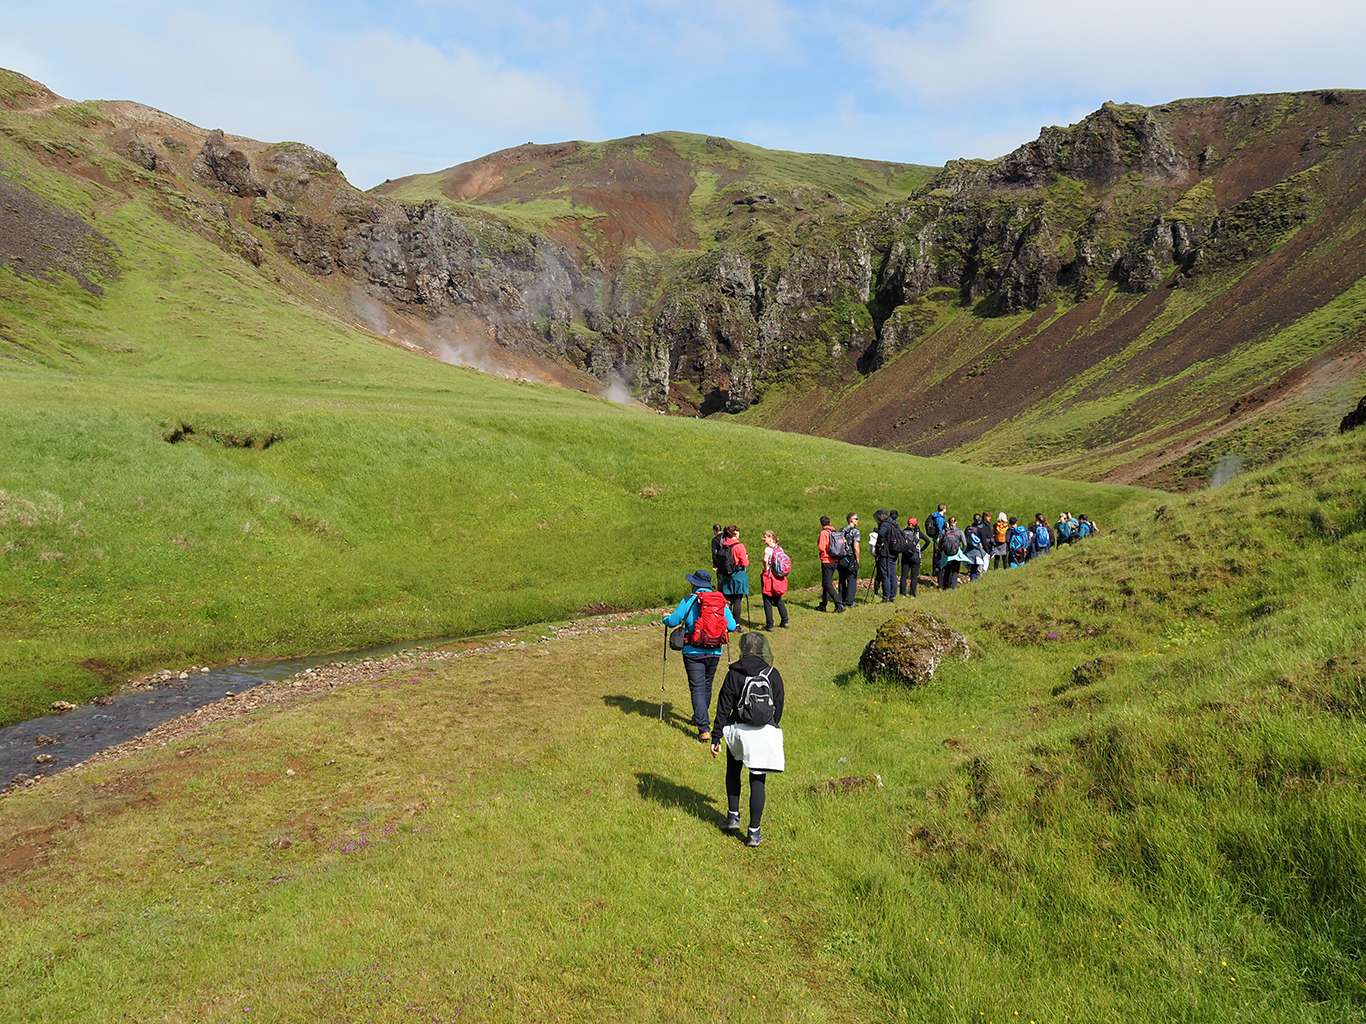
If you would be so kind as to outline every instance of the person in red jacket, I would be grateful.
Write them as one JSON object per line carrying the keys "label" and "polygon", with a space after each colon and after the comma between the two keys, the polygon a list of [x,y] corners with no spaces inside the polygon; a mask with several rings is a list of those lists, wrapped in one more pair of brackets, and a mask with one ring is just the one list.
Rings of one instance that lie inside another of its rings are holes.
{"label": "person in red jacket", "polygon": [[735,569],[734,573],[721,573],[719,591],[727,597],[734,619],[740,621],[742,600],[750,594],[748,570],[750,563],[745,546],[740,542],[738,525],[725,526],[722,544],[722,553],[729,553]]}
{"label": "person in red jacket", "polygon": [[817,610],[827,612],[829,603],[832,599],[836,612],[844,612],[842,594],[835,589],[834,582],[839,560],[830,554],[829,550],[832,528],[830,516],[821,516],[820,521],[822,528],[818,538],[818,554],[822,572],[822,598]]}
{"label": "person in red jacket", "polygon": [[780,628],[789,628],[789,619],[787,607],[784,599],[788,589],[788,577],[775,575],[773,569],[774,554],[782,550],[773,531],[769,530],[763,536],[765,547],[762,559],[762,572],[761,577],[763,601],[766,623],[764,629],[770,632],[774,629],[774,605],[780,613]]}

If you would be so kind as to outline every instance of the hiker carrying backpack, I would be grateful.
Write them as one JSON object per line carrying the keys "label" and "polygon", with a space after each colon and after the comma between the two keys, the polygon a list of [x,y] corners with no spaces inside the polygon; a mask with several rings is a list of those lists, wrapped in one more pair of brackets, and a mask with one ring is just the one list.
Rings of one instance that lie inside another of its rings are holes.
{"label": "hiker carrying backpack", "polygon": [[[785,770],[782,730],[779,726],[784,710],[784,689],[782,677],[772,663],[772,654],[763,633],[746,633],[739,638],[741,658],[731,665],[721,687],[716,710],[716,725],[727,751],[726,785],[728,812],[724,830],[737,833],[741,830],[739,806],[742,768],[748,768],[750,773],[749,826],[746,838],[747,846],[757,846],[763,841],[760,829],[766,798],[766,775]],[[719,755],[722,743],[719,738],[712,743],[712,756]]]}
{"label": "hiker carrying backpack", "polygon": [[709,718],[714,677],[720,658],[721,649],[737,626],[725,596],[712,590],[712,575],[703,569],[685,576],[695,591],[682,599],[674,611],[662,619],[663,624],[671,629],[678,627],[683,633],[682,655],[693,708],[693,723],[697,727],[699,741],[711,741]]}
{"label": "hiker carrying backpack", "polygon": [[776,605],[781,617],[780,628],[789,628],[789,618],[785,598],[788,587],[787,578],[791,570],[791,559],[779,545],[775,533],[770,529],[763,534],[765,547],[762,559],[761,588],[766,623],[765,630],[771,632],[775,626],[773,612]]}
{"label": "hiker carrying backpack", "polygon": [[1028,535],[1025,529],[1017,524],[1016,520],[1012,517],[1007,532],[1007,544],[1011,567],[1018,566],[1024,562],[1028,549]]}
{"label": "hiker carrying backpack", "polygon": [[1052,545],[1052,539],[1048,527],[1042,522],[1037,522],[1034,527],[1034,547],[1037,554],[1048,554]]}

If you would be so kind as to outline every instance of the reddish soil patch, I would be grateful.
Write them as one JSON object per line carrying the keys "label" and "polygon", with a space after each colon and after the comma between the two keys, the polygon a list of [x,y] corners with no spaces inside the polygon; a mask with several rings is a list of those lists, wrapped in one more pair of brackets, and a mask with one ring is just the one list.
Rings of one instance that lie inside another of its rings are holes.
{"label": "reddish soil patch", "polygon": [[[442,191],[453,199],[489,205],[560,197],[604,215],[584,222],[566,218],[550,230],[550,235],[578,252],[590,247],[603,256],[641,240],[658,250],[696,247],[698,241],[690,226],[690,197],[695,187],[690,166],[663,138],[647,135],[587,147],[574,142],[549,145],[525,145],[502,151],[448,169]],[[378,191],[388,192],[407,179],[401,179]]]}

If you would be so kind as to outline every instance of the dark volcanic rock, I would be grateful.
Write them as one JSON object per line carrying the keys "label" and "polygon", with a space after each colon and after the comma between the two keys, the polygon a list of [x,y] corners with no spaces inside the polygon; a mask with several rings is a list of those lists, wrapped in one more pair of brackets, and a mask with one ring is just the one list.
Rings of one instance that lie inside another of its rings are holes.
{"label": "dark volcanic rock", "polygon": [[860,661],[860,668],[870,677],[887,677],[913,686],[928,683],[945,657],[955,656],[966,662],[970,653],[968,641],[962,634],[922,611],[909,611],[895,614],[883,624],[865,648]]}
{"label": "dark volcanic rock", "polygon": [[265,188],[254,174],[247,156],[240,150],[229,147],[221,128],[210,132],[192,166],[192,173],[195,179],[207,187],[238,196],[259,196],[265,194]]}
{"label": "dark volcanic rock", "polygon": [[1357,405],[1356,409],[1344,416],[1340,424],[1339,433],[1345,433],[1366,423],[1366,396],[1363,396]]}

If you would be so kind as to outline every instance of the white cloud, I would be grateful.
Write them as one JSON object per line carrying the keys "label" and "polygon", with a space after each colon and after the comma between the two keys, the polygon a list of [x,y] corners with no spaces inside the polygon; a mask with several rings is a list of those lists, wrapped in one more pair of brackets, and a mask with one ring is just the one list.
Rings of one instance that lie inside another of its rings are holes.
{"label": "white cloud", "polygon": [[1013,105],[1022,94],[1038,97],[1085,91],[1097,97],[1151,102],[1191,95],[1366,85],[1366,63],[1361,60],[1360,43],[1366,36],[1366,7],[1357,0],[1299,0],[1292,8],[1279,0],[1146,0],[1142,5],[1098,4],[1091,0],[948,0],[906,28],[861,24],[849,37],[850,45],[869,56],[885,89],[908,98],[942,103],[994,99]]}
{"label": "white cloud", "polygon": [[444,48],[386,30],[374,30],[334,38],[330,46],[329,75],[368,105],[391,108],[395,113],[417,111],[437,120],[432,128],[500,128],[516,134],[547,129],[571,131],[589,124],[589,102],[578,90],[547,75],[510,68],[467,47]]}

